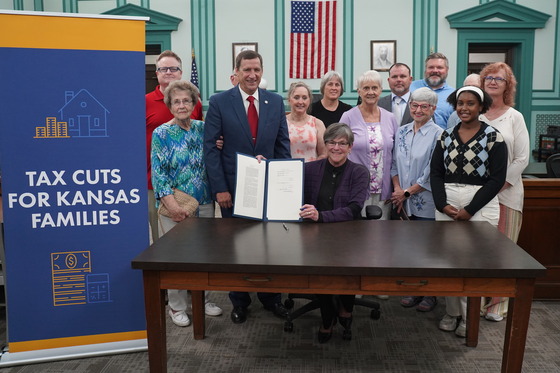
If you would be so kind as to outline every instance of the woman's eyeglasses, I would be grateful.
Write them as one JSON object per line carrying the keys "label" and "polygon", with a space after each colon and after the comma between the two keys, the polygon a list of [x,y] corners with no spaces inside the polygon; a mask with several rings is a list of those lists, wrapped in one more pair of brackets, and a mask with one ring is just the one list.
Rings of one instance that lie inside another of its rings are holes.
{"label": "woman's eyeglasses", "polygon": [[184,99],[182,100],[176,100],[172,101],[172,105],[176,107],[182,106],[183,105],[188,106],[186,105],[190,105],[194,102],[192,100]]}
{"label": "woman's eyeglasses", "polygon": [[488,82],[494,81],[495,82],[498,84],[507,82],[507,80],[503,78],[499,77],[488,76],[483,79],[486,80]]}
{"label": "woman's eyeglasses", "polygon": [[326,141],[325,144],[330,147],[335,147],[337,144],[340,148],[344,148],[349,146],[349,143],[345,141],[334,141],[330,140],[332,141]]}
{"label": "woman's eyeglasses", "polygon": [[422,111],[426,111],[429,110],[432,106],[433,105],[425,104],[419,104],[412,102],[410,103],[410,107],[412,111],[416,111],[419,107]]}

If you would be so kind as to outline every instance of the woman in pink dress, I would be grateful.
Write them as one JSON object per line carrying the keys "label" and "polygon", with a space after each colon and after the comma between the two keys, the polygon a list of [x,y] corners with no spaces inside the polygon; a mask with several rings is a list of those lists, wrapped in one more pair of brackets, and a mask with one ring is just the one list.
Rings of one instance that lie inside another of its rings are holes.
{"label": "woman in pink dress", "polygon": [[312,98],[312,92],[308,85],[300,81],[292,83],[288,91],[287,99],[292,111],[287,116],[287,120],[289,132],[291,153],[292,158],[304,158],[306,162],[312,161],[326,157],[326,148],[323,140],[323,136],[325,131],[325,125],[320,119],[308,114]]}

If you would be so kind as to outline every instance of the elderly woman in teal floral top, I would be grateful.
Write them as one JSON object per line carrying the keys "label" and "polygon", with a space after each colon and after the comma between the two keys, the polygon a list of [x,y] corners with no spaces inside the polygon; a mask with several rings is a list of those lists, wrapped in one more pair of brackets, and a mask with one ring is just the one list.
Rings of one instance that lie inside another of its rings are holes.
{"label": "elderly woman in teal floral top", "polygon": [[[189,213],[177,204],[173,195],[173,188],[181,190],[197,199],[199,203],[198,217],[214,218],[214,209],[207,177],[203,154],[204,122],[197,120],[191,120],[190,116],[198,100],[199,91],[192,83],[185,81],[174,81],[164,91],[164,102],[175,117],[170,121],[156,128],[153,133],[151,153],[152,175],[152,182],[158,207],[162,202],[171,214],[171,218],[159,214],[159,232],[163,235],[179,222],[189,217]],[[177,326],[190,326],[190,319],[186,313],[187,305],[187,290],[168,290],[169,315]],[[222,310],[206,298],[205,313],[210,316],[217,316],[222,314]]]}

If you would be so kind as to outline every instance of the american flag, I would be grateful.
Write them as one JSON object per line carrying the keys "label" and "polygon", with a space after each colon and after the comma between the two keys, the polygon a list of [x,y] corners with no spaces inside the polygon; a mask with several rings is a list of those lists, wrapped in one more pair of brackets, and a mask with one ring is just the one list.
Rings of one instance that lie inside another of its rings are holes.
{"label": "american flag", "polygon": [[303,79],[321,78],[327,72],[335,69],[336,25],[336,1],[291,1],[291,26],[290,49],[290,68],[289,77]]}
{"label": "american flag", "polygon": [[191,74],[190,80],[198,89],[199,87],[198,71],[197,69],[195,56],[194,49],[192,51],[192,55]]}

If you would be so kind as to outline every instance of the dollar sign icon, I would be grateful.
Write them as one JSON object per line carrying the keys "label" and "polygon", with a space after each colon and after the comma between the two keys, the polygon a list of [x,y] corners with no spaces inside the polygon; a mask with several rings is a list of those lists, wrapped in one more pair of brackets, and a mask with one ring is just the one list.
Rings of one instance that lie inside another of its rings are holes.
{"label": "dollar sign icon", "polygon": [[75,255],[73,254],[68,254],[65,260],[67,268],[75,268],[77,264],[77,259]]}

